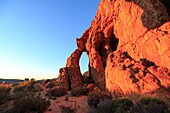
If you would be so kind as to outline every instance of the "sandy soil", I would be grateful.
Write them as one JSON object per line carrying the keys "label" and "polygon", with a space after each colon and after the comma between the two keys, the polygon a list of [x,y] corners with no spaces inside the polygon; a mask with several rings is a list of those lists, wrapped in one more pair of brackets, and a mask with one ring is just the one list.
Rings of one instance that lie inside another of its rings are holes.
{"label": "sandy soil", "polygon": [[[75,110],[75,113],[88,113],[88,109],[89,107],[87,103],[87,96],[83,96],[75,97],[71,96],[71,92],[67,92],[69,93],[63,96],[59,97],[58,97],[54,100],[50,99],[51,105],[50,106],[45,113],[61,113],[62,108],[64,107],[68,107]],[[38,94],[36,95],[40,95],[39,94],[44,98],[47,100],[49,100],[49,98],[46,96],[45,96],[48,89],[47,89],[42,85],[38,83],[39,84],[35,84],[37,85],[42,89],[44,90],[36,93]],[[13,104],[13,101],[10,101],[0,106],[0,112],[5,111],[3,110],[8,109],[12,108]],[[10,92],[10,94],[14,94],[13,91],[14,88],[12,88]]]}
{"label": "sandy soil", "polygon": [[51,106],[48,108],[52,110],[51,111],[47,111],[44,113],[61,113],[61,108],[62,106],[69,107],[73,109],[76,109],[75,111],[77,112],[75,113],[87,113],[88,111],[87,96],[73,97],[69,97],[68,100],[64,100],[66,99],[66,96],[63,96],[58,98],[55,100],[51,100]]}
{"label": "sandy soil", "polygon": [[[58,97],[54,100],[50,99],[51,104],[47,111],[44,113],[61,113],[62,106],[63,107],[68,107],[72,109],[75,109],[76,113],[88,113],[88,109],[89,107],[87,103],[87,96],[83,96],[75,97],[71,96],[71,92],[69,90],[68,94],[64,95],[65,96]],[[45,96],[48,89],[47,89],[43,86],[41,84],[37,84],[44,90],[40,92],[39,92],[43,98],[47,98],[45,99],[49,100],[47,96]],[[67,97],[67,101],[66,99]]]}

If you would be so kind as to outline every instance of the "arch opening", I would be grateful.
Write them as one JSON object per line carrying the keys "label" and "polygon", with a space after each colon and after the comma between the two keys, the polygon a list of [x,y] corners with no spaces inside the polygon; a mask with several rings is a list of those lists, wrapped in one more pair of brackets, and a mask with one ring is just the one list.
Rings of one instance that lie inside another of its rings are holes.
{"label": "arch opening", "polygon": [[80,59],[80,64],[79,62],[80,66],[80,70],[82,75],[84,85],[85,84],[95,83],[94,82],[92,78],[90,73],[89,60],[88,56],[85,51],[84,53],[83,51],[83,53]]}
{"label": "arch opening", "polygon": [[80,70],[83,76],[83,72],[84,73],[88,71],[89,60],[87,55],[84,51],[81,56],[79,66],[80,64]]}

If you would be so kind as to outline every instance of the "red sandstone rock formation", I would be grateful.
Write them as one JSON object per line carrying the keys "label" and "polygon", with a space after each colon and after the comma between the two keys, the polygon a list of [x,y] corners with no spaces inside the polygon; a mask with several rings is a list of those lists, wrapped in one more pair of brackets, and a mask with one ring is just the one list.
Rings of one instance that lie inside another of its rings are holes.
{"label": "red sandstone rock formation", "polygon": [[[86,52],[88,56],[90,61],[89,66],[89,74],[97,86],[101,88],[105,88],[112,92],[116,92],[120,96],[127,95],[133,93],[141,95],[148,94],[154,94],[159,97],[170,93],[169,89],[170,85],[170,19],[170,7],[170,2],[165,0],[101,0],[94,20],[93,20],[89,29],[85,31],[80,39],[77,39],[78,49],[77,47],[78,54],[75,54],[75,52],[68,58],[66,67],[70,68],[75,67],[73,68],[79,71],[75,71],[73,78],[78,77],[80,81],[76,83],[81,85],[81,75],[79,67],[79,60],[82,52]],[[161,93],[162,91],[167,93],[163,94]]]}
{"label": "red sandstone rock formation", "polygon": [[[76,49],[67,60],[67,62],[66,67],[60,69],[58,79],[57,77],[57,82],[58,82],[64,87],[69,90],[71,89],[82,85],[83,81],[82,75],[80,71],[79,62],[80,57],[82,53],[82,49]],[[78,45],[79,47],[79,44]]]}
{"label": "red sandstone rock formation", "polygon": [[[130,93],[133,93],[142,95],[150,93],[150,94],[158,90],[164,90],[166,93],[166,89],[167,87],[167,90],[170,85],[170,75],[169,77],[170,72],[167,68],[163,67],[157,66],[152,62],[145,59],[141,59],[140,61],[136,61],[129,56],[127,52],[117,51],[112,53],[108,56],[107,63],[108,61],[105,72],[106,74],[106,87],[112,92],[116,93],[117,89],[119,88],[119,90],[118,94],[121,90],[121,95],[119,94],[119,96],[122,96],[126,95]],[[163,95],[159,93],[158,95],[161,96]]]}

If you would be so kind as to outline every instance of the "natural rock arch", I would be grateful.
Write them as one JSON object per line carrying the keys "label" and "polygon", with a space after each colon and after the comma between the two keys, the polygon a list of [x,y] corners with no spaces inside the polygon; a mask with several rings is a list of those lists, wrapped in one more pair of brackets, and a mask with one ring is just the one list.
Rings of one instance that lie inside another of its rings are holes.
{"label": "natural rock arch", "polygon": [[80,39],[78,39],[76,40],[77,44],[77,48],[78,47],[67,59],[66,67],[60,69],[58,79],[57,77],[57,82],[61,83],[59,84],[61,85],[67,89],[70,90],[74,88],[82,85],[83,83],[83,78],[81,73],[79,64],[80,58],[82,54],[85,50],[84,42]]}
{"label": "natural rock arch", "polygon": [[[82,37],[76,39],[77,47],[77,48],[70,56],[67,60],[66,67],[60,69],[60,73],[58,79],[59,82],[68,89],[70,90],[71,89],[79,86],[83,84],[83,79],[82,74],[80,70],[80,66],[79,63],[81,56],[84,53],[82,52],[86,52],[89,59],[89,67],[88,65],[89,71],[89,75],[92,80],[99,88],[104,89],[105,89],[105,74],[106,60],[109,54],[110,53],[116,50],[118,45],[119,39],[115,37],[116,36],[112,33],[113,31],[113,27],[111,26],[104,32],[106,33],[98,31],[93,33],[94,30],[90,28],[83,33]],[[88,34],[93,34],[91,35]]]}
{"label": "natural rock arch", "polygon": [[[74,83],[78,84],[82,84],[80,73],[75,69],[79,70],[79,64],[78,62],[82,52],[86,52],[90,61],[89,66],[89,74],[92,78],[95,84],[102,89],[106,88],[110,91],[115,94],[116,93],[120,96],[126,95],[126,96],[135,94],[140,95],[148,95],[152,96],[154,94],[156,97],[169,100],[170,98],[169,94],[170,94],[169,88],[170,86],[170,26],[169,13],[169,2],[166,0],[101,0],[95,18],[91,23],[91,27],[84,32],[81,38],[77,39],[77,50],[68,58],[66,68],[64,68],[62,72],[66,73],[65,80],[69,80],[68,78],[71,74],[69,73],[73,72],[75,77],[81,82]],[[67,81],[66,84],[72,84]],[[70,86],[75,87],[80,85]]]}

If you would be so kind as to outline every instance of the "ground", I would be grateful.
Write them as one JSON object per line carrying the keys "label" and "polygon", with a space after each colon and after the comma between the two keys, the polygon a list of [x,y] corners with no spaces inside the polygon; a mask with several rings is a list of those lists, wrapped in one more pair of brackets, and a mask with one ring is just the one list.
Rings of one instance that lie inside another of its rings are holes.
{"label": "ground", "polygon": [[[46,88],[43,84],[39,83],[38,83],[34,85],[39,86],[40,89],[43,89],[40,91],[35,93],[36,95],[40,95],[41,97],[47,99],[45,100],[50,100],[51,105],[49,107],[45,112],[46,113],[61,113],[61,110],[66,107],[71,109],[75,111],[75,113],[88,113],[88,109],[89,107],[87,103],[87,96],[83,96],[75,97],[71,96],[71,92],[69,90],[68,93],[66,95],[59,97],[49,99],[49,98],[46,94],[48,90],[48,88]],[[0,106],[0,112],[3,112],[8,109],[12,108],[13,104],[13,100],[9,101],[7,101],[7,102],[1,105]],[[13,90],[14,92],[14,87],[12,87],[10,91],[10,94],[12,95],[14,94]]]}

